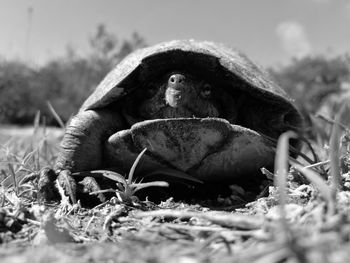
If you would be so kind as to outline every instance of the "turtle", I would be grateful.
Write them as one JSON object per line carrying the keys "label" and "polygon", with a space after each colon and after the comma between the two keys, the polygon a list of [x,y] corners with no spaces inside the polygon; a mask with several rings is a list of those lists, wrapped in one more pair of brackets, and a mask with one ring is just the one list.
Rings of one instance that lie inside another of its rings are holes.
{"label": "turtle", "polygon": [[[269,74],[237,50],[215,42],[191,40],[172,40],[134,51],[112,69],[82,105],[77,114],[70,120],[61,143],[61,148],[54,170],[46,170],[39,187],[44,193],[48,185],[58,177],[69,178],[66,184],[74,184],[76,173],[103,169],[116,171],[121,174],[126,174],[141,151],[147,148],[136,171],[137,177],[171,168],[205,184],[219,183],[228,184],[261,176],[260,167],[273,167],[276,140],[284,132],[291,130],[300,132],[303,126],[303,119],[290,97],[274,82]],[[300,141],[294,140],[292,145],[297,148]],[[160,175],[164,181],[170,179],[165,175]]]}

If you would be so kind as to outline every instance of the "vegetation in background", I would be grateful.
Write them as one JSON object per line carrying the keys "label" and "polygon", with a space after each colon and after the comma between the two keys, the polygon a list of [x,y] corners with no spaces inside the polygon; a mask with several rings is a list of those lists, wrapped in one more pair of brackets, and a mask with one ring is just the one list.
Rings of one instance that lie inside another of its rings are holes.
{"label": "vegetation in background", "polygon": [[[295,101],[297,106],[304,116],[306,121],[308,134],[315,136],[315,131],[320,132],[322,137],[329,137],[332,123],[327,123],[327,121],[334,119],[336,111],[338,112],[343,101],[350,99],[350,56],[346,54],[337,57],[329,58],[322,55],[312,56],[292,60],[289,65],[279,69],[271,69],[270,71],[280,85]],[[345,125],[350,124],[350,120],[343,119]],[[319,115],[326,118],[320,121]],[[329,128],[325,132],[325,127]]]}
{"label": "vegetation in background", "polygon": [[47,100],[51,103],[65,122],[76,112],[82,103],[107,73],[116,64],[130,52],[146,45],[144,39],[135,32],[130,39],[121,40],[113,34],[108,31],[104,25],[98,25],[95,34],[88,40],[92,51],[85,57],[78,57],[73,49],[67,47],[67,53],[65,57],[51,61],[39,68],[34,68],[20,61],[0,61],[0,123],[31,124],[38,110],[45,116],[47,124],[57,124],[54,119],[47,106]]}
{"label": "vegetation in background", "polygon": [[312,113],[316,113],[323,102],[329,95],[340,91],[345,83],[350,83],[350,55],[345,55],[332,58],[327,58],[321,55],[310,56],[299,59],[294,59],[289,65],[277,70],[270,70],[282,87],[295,99],[299,108],[306,112]]}
{"label": "vegetation in background", "polygon": [[[34,68],[21,61],[0,61],[0,123],[30,124],[38,110],[45,116],[47,124],[57,124],[47,106],[47,100],[51,103],[63,120],[67,121],[78,109],[82,103],[103,78],[118,62],[135,49],[147,46],[145,40],[135,32],[129,39],[121,39],[107,30],[102,23],[96,29],[95,33],[88,40],[91,51],[84,57],[78,56],[73,48],[67,47],[66,55],[62,58],[50,61],[40,68]],[[283,88],[296,100],[296,104],[304,114],[307,120],[311,123],[310,114],[315,115],[320,111],[332,118],[332,114],[339,109],[336,102],[339,98],[328,99],[331,95],[350,93],[350,56],[346,55],[330,58],[320,55],[291,60],[287,66],[277,69],[271,69],[270,71]],[[324,106],[325,102],[329,104]]]}

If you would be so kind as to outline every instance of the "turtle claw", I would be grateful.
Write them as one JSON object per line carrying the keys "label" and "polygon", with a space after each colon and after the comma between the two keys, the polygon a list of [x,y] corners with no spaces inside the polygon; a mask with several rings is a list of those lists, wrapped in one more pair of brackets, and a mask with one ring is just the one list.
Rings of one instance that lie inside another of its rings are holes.
{"label": "turtle claw", "polygon": [[46,167],[41,170],[39,174],[38,183],[38,199],[42,201],[50,201],[58,199],[59,195],[59,194],[55,185],[55,180],[57,179],[57,175],[53,169]]}
{"label": "turtle claw", "polygon": [[[45,202],[59,200],[60,194],[68,195],[72,203],[76,203],[76,183],[71,175],[70,171],[66,170],[61,171],[57,173],[52,169],[46,167],[40,171],[38,182],[38,199]],[[60,189],[63,189],[63,193],[61,193]],[[55,183],[57,179],[57,184]]]}
{"label": "turtle claw", "polygon": [[[51,168],[45,168],[40,171],[38,182],[38,196],[39,200],[46,202],[51,201],[55,201],[59,200],[60,195],[64,195],[68,196],[74,205],[77,201],[77,192],[80,193],[79,197],[85,198],[80,194],[89,194],[101,190],[100,186],[93,177],[89,176],[84,177],[84,179],[77,184],[70,171],[68,170],[63,170],[57,173]],[[96,195],[100,203],[101,202],[106,202],[106,197],[102,192]]]}
{"label": "turtle claw", "polygon": [[[94,178],[90,176],[86,176],[88,177],[84,177],[84,179],[77,184],[79,184],[83,186],[83,190],[82,188],[83,193],[87,193],[90,194],[94,192],[101,191],[101,189],[95,178]],[[106,200],[105,194],[101,193],[96,194],[96,195],[100,202],[105,202]]]}
{"label": "turtle claw", "polygon": [[58,173],[57,181],[58,187],[64,190],[64,193],[60,193],[69,196],[70,199],[73,204],[77,203],[76,202],[76,188],[77,190],[76,182],[72,176],[71,177],[71,172],[68,170],[63,170]]}

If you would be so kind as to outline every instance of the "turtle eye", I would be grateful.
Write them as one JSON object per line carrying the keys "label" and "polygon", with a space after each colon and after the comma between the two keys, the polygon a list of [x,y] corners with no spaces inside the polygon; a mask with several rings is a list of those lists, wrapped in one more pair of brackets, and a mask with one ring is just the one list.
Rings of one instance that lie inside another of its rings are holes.
{"label": "turtle eye", "polygon": [[210,84],[204,84],[202,88],[201,89],[200,93],[201,97],[206,98],[206,99],[210,97],[211,96],[212,88]]}

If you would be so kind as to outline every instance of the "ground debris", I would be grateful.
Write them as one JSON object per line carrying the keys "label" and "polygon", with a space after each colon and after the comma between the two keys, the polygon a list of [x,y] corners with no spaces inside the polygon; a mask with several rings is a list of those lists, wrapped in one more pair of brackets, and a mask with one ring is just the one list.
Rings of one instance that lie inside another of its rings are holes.
{"label": "ground debris", "polygon": [[178,218],[184,220],[189,220],[192,218],[197,218],[209,221],[212,223],[223,226],[223,227],[243,229],[257,229],[262,227],[264,221],[263,217],[249,215],[237,214],[233,214],[218,212],[209,212],[205,213],[195,212],[182,211],[164,210],[158,210],[156,211],[142,212],[134,213],[133,216],[137,218],[148,217]]}
{"label": "ground debris", "polygon": [[[292,173],[286,185],[286,202],[283,207],[284,214],[282,217],[278,188],[269,184],[265,187],[266,193],[255,200],[245,198],[251,194],[237,186],[232,186],[232,195],[211,200],[185,202],[171,198],[158,204],[147,201],[123,202],[112,199],[90,209],[80,206],[79,201],[73,207],[68,201],[68,197],[59,203],[42,203],[38,198],[35,185],[26,180],[22,186],[18,180],[19,191],[14,190],[14,185],[7,185],[13,178],[1,170],[6,177],[0,190],[0,263],[13,262],[141,262],[179,262],[184,263],[203,262],[207,263],[214,262],[250,262],[254,263],[267,262],[271,263],[284,262],[336,262],[348,262],[350,257],[350,195],[347,187],[340,187],[334,198],[335,202],[334,213],[328,213],[329,203],[318,187],[310,183],[296,171]],[[348,166],[342,172],[344,186],[349,180]],[[29,174],[37,174],[43,166],[35,170],[26,172]],[[328,163],[323,161],[318,164],[327,167]],[[29,189],[25,194],[21,194],[24,189]],[[241,200],[251,202],[245,205]],[[286,221],[285,228],[280,223]],[[22,169],[18,174],[25,174]],[[33,181],[37,177],[31,176]]]}

